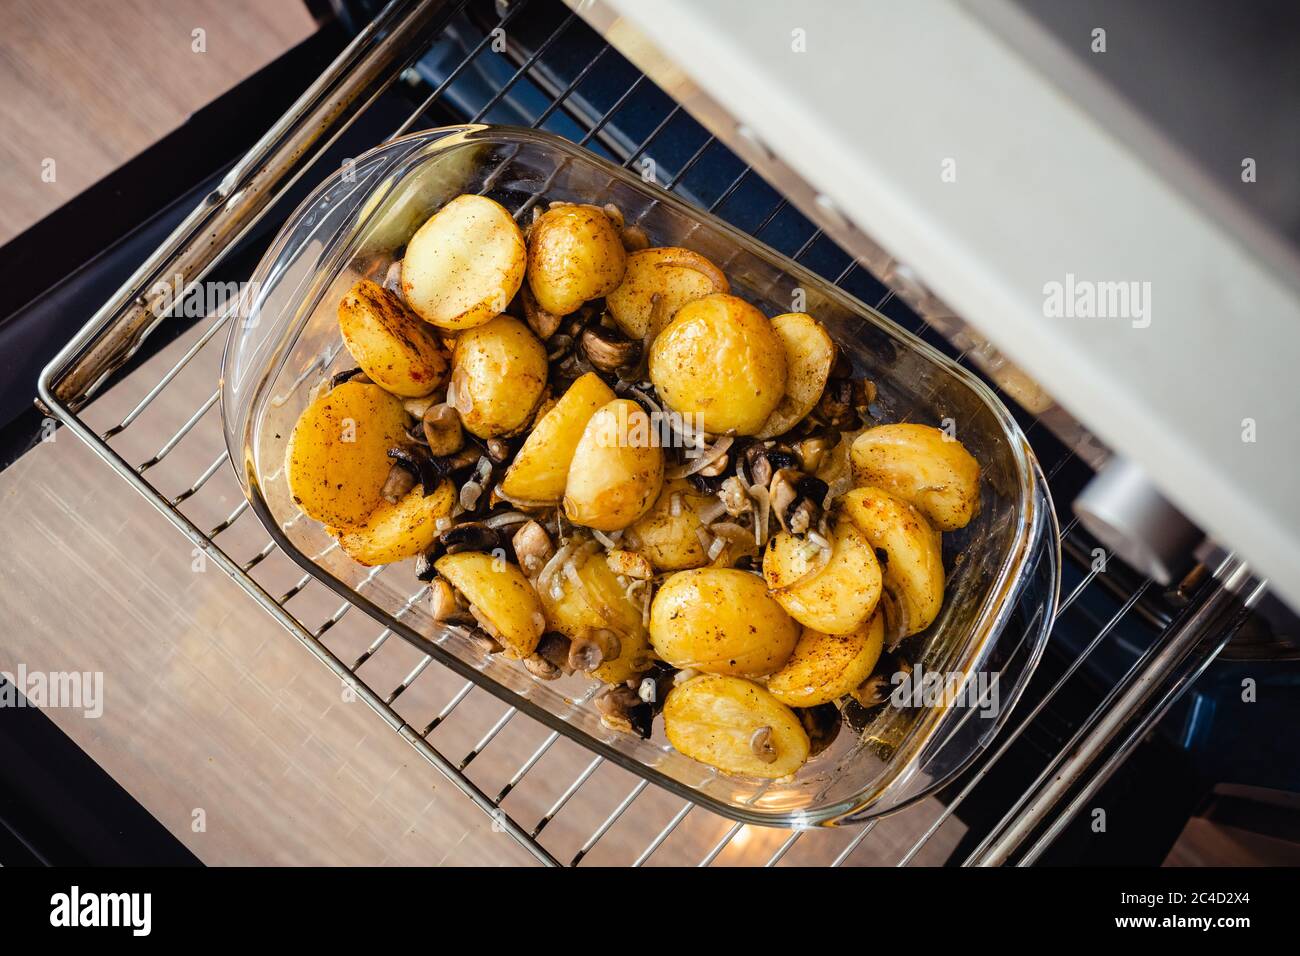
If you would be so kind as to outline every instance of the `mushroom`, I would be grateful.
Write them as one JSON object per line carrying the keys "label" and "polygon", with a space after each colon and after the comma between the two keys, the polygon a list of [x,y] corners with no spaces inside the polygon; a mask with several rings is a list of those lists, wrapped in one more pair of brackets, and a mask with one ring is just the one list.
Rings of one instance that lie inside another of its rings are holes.
{"label": "mushroom", "polygon": [[441,399],[437,397],[438,393],[418,398],[407,398],[403,400],[403,406],[407,413],[417,420],[421,420],[430,407],[439,403]]}
{"label": "mushroom", "polygon": [[481,628],[475,628],[468,634],[468,640],[485,656],[501,652],[504,648],[502,644],[486,631]]}
{"label": "mushroom", "polygon": [[818,471],[832,447],[831,440],[824,436],[813,436],[797,443],[794,449],[802,470],[808,474],[812,474]]}
{"label": "mushroom", "polygon": [[385,289],[400,296],[401,294],[401,283],[402,261],[398,260],[390,264],[386,272],[382,284]]}
{"label": "mushroom", "polygon": [[729,515],[737,517],[752,510],[752,502],[739,477],[733,476],[726,479],[722,484],[719,495]]}
{"label": "mushroom", "polygon": [[439,457],[445,457],[453,455],[463,447],[464,441],[460,418],[456,410],[447,403],[431,404],[424,412],[421,418],[422,433],[432,455]]}
{"label": "mushroom", "polygon": [[797,708],[795,712],[810,741],[810,756],[814,756],[828,748],[838,735],[842,722],[841,714],[834,704],[827,703],[809,708]]}
{"label": "mushroom", "polygon": [[407,469],[421,483],[425,497],[432,494],[440,483],[442,475],[437,463],[433,458],[428,448],[422,445],[413,443],[393,447],[387,452],[388,457]]}
{"label": "mushroom", "polygon": [[565,635],[552,631],[543,634],[536,647],[535,654],[546,660],[560,672],[566,674],[572,673],[572,669],[568,663],[570,641]]}
{"label": "mushroom", "polygon": [[536,652],[523,659],[523,665],[531,674],[541,680],[549,681],[558,679],[563,674],[562,670],[548,659]]}
{"label": "mushroom", "polygon": [[854,391],[852,379],[844,378],[833,378],[828,381],[816,409],[818,414],[831,427],[840,429],[852,427],[857,417],[854,405]]}
{"label": "mushroom", "polygon": [[716,457],[712,462],[701,469],[698,474],[706,478],[716,477],[725,474],[730,464],[730,459],[729,455],[724,453]]}
{"label": "mushroom", "polygon": [[489,553],[501,547],[501,540],[497,531],[478,522],[466,522],[455,526],[439,534],[438,541],[443,548],[445,554],[454,554],[467,551]]}
{"label": "mushroom", "polygon": [[820,479],[802,474],[792,469],[783,469],[774,476],[771,487],[771,507],[782,527],[791,533],[801,535],[818,525],[822,518],[824,501],[829,491],[828,485]]}
{"label": "mushroom", "polygon": [[445,624],[459,624],[473,626],[475,621],[472,615],[460,604],[453,587],[444,578],[436,578],[431,581],[430,596],[431,613],[435,621]]}
{"label": "mushroom", "polygon": [[597,668],[603,663],[617,659],[621,652],[621,642],[614,632],[606,628],[587,628],[571,642],[568,657],[568,664],[572,669],[589,673]]}
{"label": "mushroom", "polygon": [[541,308],[531,290],[529,285],[526,281],[520,288],[519,298],[522,305],[525,319],[531,330],[543,341],[549,339],[559,327],[563,318]]}
{"label": "mushroom", "polygon": [[798,462],[793,452],[784,446],[764,443],[756,443],[749,446],[742,456],[751,484],[768,489],[776,472],[787,468],[792,469],[797,467]]}
{"label": "mushroom", "polygon": [[356,379],[363,383],[370,383],[370,379],[365,375],[360,367],[351,368],[334,374],[331,378],[329,387],[333,388],[348,381]]}
{"label": "mushroom", "polygon": [[392,466],[385,482],[381,490],[381,496],[390,503],[395,503],[409,492],[415,485],[417,481],[416,475],[404,464],[395,462]]}
{"label": "mushroom", "polygon": [[598,325],[594,325],[582,331],[580,343],[585,356],[596,369],[611,373],[636,363],[641,354],[641,343],[628,338],[621,333]]}
{"label": "mushroom", "polygon": [[777,757],[773,732],[770,726],[764,725],[755,730],[750,739],[750,748],[752,753],[765,763],[772,763],[776,761]]}
{"label": "mushroom", "polygon": [[594,702],[603,724],[617,731],[636,734],[644,739],[649,739],[653,720],[653,710],[651,705],[642,701],[635,690],[621,684],[608,686],[597,695]]}
{"label": "mushroom", "polygon": [[507,461],[511,456],[513,451],[509,443],[499,438],[489,438],[485,443],[488,456],[494,463],[501,464]]}
{"label": "mushroom", "polygon": [[552,542],[545,528],[535,520],[530,520],[522,525],[513,535],[511,542],[517,561],[526,575],[531,576],[538,574],[546,563],[554,553]]}

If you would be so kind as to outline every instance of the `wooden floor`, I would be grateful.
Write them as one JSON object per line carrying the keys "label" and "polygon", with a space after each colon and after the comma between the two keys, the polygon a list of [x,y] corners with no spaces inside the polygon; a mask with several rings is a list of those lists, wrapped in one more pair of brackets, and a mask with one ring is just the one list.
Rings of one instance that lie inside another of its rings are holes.
{"label": "wooden floor", "polygon": [[187,116],[313,32],[314,24],[301,0],[0,0],[0,170],[0,245],[181,124]]}

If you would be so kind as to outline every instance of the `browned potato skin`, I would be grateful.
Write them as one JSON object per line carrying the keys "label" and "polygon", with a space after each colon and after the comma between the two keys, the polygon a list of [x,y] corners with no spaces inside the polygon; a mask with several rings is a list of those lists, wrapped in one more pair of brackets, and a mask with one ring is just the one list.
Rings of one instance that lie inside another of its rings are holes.
{"label": "browned potato skin", "polygon": [[587,423],[570,462],[563,501],[564,513],[573,523],[603,531],[619,530],[633,523],[651,507],[662,485],[664,467],[663,454],[648,416],[636,402],[618,398],[599,409]]}
{"label": "browned potato skin", "polygon": [[[739,677],[707,675],[695,678],[673,688],[665,701],[664,714],[665,733],[673,747],[685,755],[728,773],[774,779],[794,773],[808,760],[810,744],[806,733],[795,714],[760,685]],[[762,728],[767,728],[775,751],[775,759],[768,763],[752,752],[751,741]]]}
{"label": "browned potato skin", "polygon": [[596,411],[616,398],[615,394],[595,372],[589,372],[577,379],[559,400],[537,418],[521,449],[510,466],[502,483],[502,489],[507,496],[532,502],[558,502],[563,495],[570,465],[587,424]]}
{"label": "browned potato skin", "polygon": [[798,636],[798,627],[788,614],[768,595],[763,580],[750,573],[733,569],[702,568],[674,573],[660,588],[651,605],[650,640],[658,656],[675,667],[736,676],[761,677],[777,671],[789,658]]}
{"label": "browned potato skin", "polygon": [[768,690],[779,700],[792,707],[812,707],[833,701],[851,693],[871,675],[882,652],[884,629],[882,615],[878,610],[862,628],[846,635],[828,635],[809,628],[804,629],[789,660],[782,668],[768,679]]}
{"label": "browned potato skin", "polygon": [[447,353],[427,324],[412,314],[395,294],[368,279],[361,279],[343,298],[338,308],[340,327],[346,347],[357,363],[372,381],[395,395],[413,398],[427,396],[445,382],[450,365]]}
{"label": "browned potato skin", "polygon": [[623,282],[605,297],[610,314],[625,333],[637,340],[655,337],[684,304],[709,294],[730,292],[730,285],[721,270],[707,258],[691,250],[678,247],[654,247],[629,254]]}
{"label": "browned potato skin", "polygon": [[804,542],[784,531],[769,540],[763,559],[763,574],[775,600],[796,620],[805,626],[831,634],[850,633],[860,627],[874,612],[882,591],[882,575],[876,558],[864,536],[846,517],[835,522],[832,535],[833,552],[825,567],[811,577],[803,577],[809,563],[797,559]]}
{"label": "browned potato skin", "polygon": [[929,626],[937,616],[942,606],[945,579],[940,537],[920,511],[903,499],[878,488],[868,486],[851,490],[841,499],[844,512],[867,539],[881,562],[884,586],[896,599],[906,620],[905,635],[917,633]]}
{"label": "browned potato skin", "polygon": [[507,314],[460,334],[453,352],[452,383],[457,396],[455,403],[465,429],[480,438],[506,437],[519,432],[529,424],[545,390],[549,370],[544,346],[524,324]]}
{"label": "browned potato skin", "polygon": [[311,518],[334,527],[346,528],[362,524],[382,500],[381,492],[392,465],[386,450],[405,441],[407,416],[400,399],[374,384],[349,381],[316,398],[301,414],[289,438],[285,452],[286,480],[296,505]]}
{"label": "browned potato skin", "polygon": [[603,296],[617,288],[623,278],[626,262],[626,254],[617,230],[603,210],[590,205],[568,205],[551,208],[532,225],[528,238],[527,282],[540,308],[558,316],[569,315],[587,301]]}
{"label": "browned potato skin", "polygon": [[782,341],[786,356],[787,377],[785,393],[777,406],[755,436],[764,439],[784,434],[808,415],[820,400],[836,358],[837,350],[828,333],[813,317],[804,313],[785,313],[771,319],[772,327]]}
{"label": "browned potato skin", "polygon": [[338,532],[339,545],[352,558],[363,565],[372,566],[402,561],[429,550],[438,534],[437,521],[450,516],[456,495],[454,487],[450,481],[444,481],[427,497],[418,484],[395,503],[382,500],[361,526]]}
{"label": "browned potato skin", "polygon": [[764,424],[786,391],[786,349],[764,314],[746,301],[727,294],[712,294],[685,304],[652,344],[649,361],[649,375],[663,400],[677,413],[700,416],[705,430],[712,434],[754,435]]}
{"label": "browned potato skin", "polygon": [[902,423],[877,426],[861,433],[854,441],[850,452],[856,484],[877,486],[915,505],[941,532],[963,528],[978,513],[980,466],[959,441],[949,438],[941,429],[919,424]]}
{"label": "browned potato skin", "polygon": [[[695,508],[709,499],[698,494],[690,483],[684,479],[676,479],[665,484],[658,499],[649,511],[629,528],[626,540],[629,546],[644,555],[656,571],[677,571],[701,567],[709,563],[707,552],[697,533],[703,526]],[[674,495],[679,496],[680,512],[676,517],[671,514],[671,502]]]}

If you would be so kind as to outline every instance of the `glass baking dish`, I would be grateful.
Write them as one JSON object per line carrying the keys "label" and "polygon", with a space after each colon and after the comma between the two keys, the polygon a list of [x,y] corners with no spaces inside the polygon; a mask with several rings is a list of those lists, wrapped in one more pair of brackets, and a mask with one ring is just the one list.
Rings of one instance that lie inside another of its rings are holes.
{"label": "glass baking dish", "polygon": [[[277,545],[307,572],[422,651],[533,717],[618,764],[726,817],[755,824],[800,828],[862,821],[903,807],[936,789],[980,754],[1006,720],[1041,655],[1052,624],[1059,592],[1059,541],[1047,486],[1025,437],[1007,410],[975,376],[830,283],[719,220],[560,138],[540,131],[476,125],[427,130],[391,141],[354,160],[319,186],[292,215],[254,273],[223,357],[222,410],[228,448],[251,506]],[[954,422],[959,438],[983,465],[981,511],[966,528],[943,537],[949,581],[942,613],[925,633],[909,639],[912,657],[926,672],[951,677],[950,694],[924,694],[913,706],[886,706],[859,736],[844,727],[832,746],[790,778],[775,782],[724,775],[669,748],[658,719],[652,739],[644,740],[604,728],[590,699],[596,684],[579,674],[551,682],[537,681],[517,663],[483,655],[459,630],[434,623],[410,561],[376,575],[338,550],[323,526],[300,515],[288,492],[283,470],[285,444],[295,421],[320,382],[353,364],[342,345],[335,307],[359,276],[380,279],[419,225],[445,202],[466,191],[485,193],[521,219],[535,204],[556,200],[615,204],[658,245],[688,246],[721,265],[737,293],[771,315],[788,311],[796,293],[879,391],[873,411],[881,421]]]}

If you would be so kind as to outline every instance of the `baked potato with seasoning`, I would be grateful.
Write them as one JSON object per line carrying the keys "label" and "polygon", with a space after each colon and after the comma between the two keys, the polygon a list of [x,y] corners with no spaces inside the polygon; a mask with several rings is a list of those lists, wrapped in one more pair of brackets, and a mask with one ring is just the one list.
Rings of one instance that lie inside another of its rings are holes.
{"label": "baked potato with seasoning", "polygon": [[809,536],[782,532],[769,541],[763,559],[763,575],[774,599],[800,624],[830,634],[849,634],[863,625],[875,610],[882,591],[882,575],[877,559],[865,537],[848,519],[840,519],[835,525],[828,547]]}
{"label": "baked potato with seasoning", "polygon": [[348,352],[371,381],[393,394],[405,398],[426,397],[445,383],[450,365],[447,351],[428,325],[410,312],[398,296],[372,281],[362,278],[345,296],[338,308],[340,329]]}
{"label": "baked potato with seasoning", "polygon": [[643,515],[657,498],[663,481],[663,455],[648,415],[636,402],[626,399],[616,399],[597,410],[586,424],[569,466],[563,500],[564,514],[575,524],[603,531],[624,529]]}
{"label": "baked potato with seasoning", "polygon": [[404,441],[407,416],[400,399],[374,384],[348,381],[318,396],[299,416],[289,438],[285,453],[286,482],[296,504],[308,516],[329,526],[345,528],[361,525],[382,500],[381,494],[393,463],[386,457],[389,448]]}
{"label": "baked potato with seasoning", "polygon": [[767,687],[770,693],[788,706],[806,708],[828,703],[850,694],[871,675],[880,657],[883,645],[884,629],[882,616],[878,611],[858,630],[842,635],[830,635],[808,628],[803,629],[790,658],[782,668],[768,678]]}
{"label": "baked potato with seasoning", "polygon": [[626,255],[618,230],[607,214],[597,206],[571,204],[551,207],[532,224],[527,239],[527,281],[537,304],[546,311],[557,316],[567,316],[588,301],[605,295],[618,287],[624,276]]}
{"label": "baked potato with seasoning", "polygon": [[843,498],[844,512],[867,540],[877,557],[883,571],[883,587],[893,600],[885,603],[892,637],[902,637],[923,631],[937,617],[942,605],[945,580],[939,533],[934,530],[921,512],[906,501],[879,488],[865,487],[851,490]]}
{"label": "baked potato with seasoning", "polygon": [[548,375],[547,353],[539,339],[521,322],[508,315],[502,315],[463,333],[457,338],[453,352],[448,401],[459,413],[464,429],[479,438],[486,439],[514,435],[528,425],[545,392]]}
{"label": "baked potato with seasoning", "polygon": [[681,753],[728,773],[774,779],[790,775],[807,761],[810,748],[809,738],[797,716],[759,684],[739,677],[704,674],[675,687],[668,695],[664,708],[664,726],[669,742]]}
{"label": "baked potato with seasoning", "polygon": [[805,418],[819,402],[836,359],[836,348],[828,333],[815,319],[804,313],[786,313],[772,318],[771,323],[784,348],[787,369],[785,392],[776,407],[756,433],[756,437],[769,438],[784,434]]}
{"label": "baked potato with seasoning", "polygon": [[705,529],[699,511],[716,498],[699,494],[685,479],[676,479],[664,484],[657,500],[648,512],[628,529],[626,539],[629,546],[646,557],[656,571],[677,571],[701,567],[710,562],[704,541]]}
{"label": "baked potato with seasoning", "polygon": [[615,400],[615,394],[597,374],[590,372],[578,378],[546,413],[538,418],[502,481],[502,491],[511,498],[533,502],[556,503],[563,497],[570,465],[587,424],[596,411]]}
{"label": "baked potato with seasoning", "polygon": [[898,496],[914,505],[941,531],[953,531],[966,526],[979,511],[979,464],[961,443],[938,428],[914,423],[878,425],[865,431],[854,440],[850,453],[856,484],[875,486]]}
{"label": "baked potato with seasoning", "polygon": [[381,501],[361,525],[348,529],[336,530],[340,547],[352,558],[363,565],[372,566],[392,563],[415,557],[431,548],[440,530],[439,522],[449,518],[456,500],[456,490],[450,481],[444,481],[427,497],[418,483],[395,502]]}
{"label": "baked potato with seasoning", "polygon": [[529,581],[517,566],[505,560],[504,556],[471,551],[464,551],[442,557],[435,564],[436,571],[464,598],[478,622],[491,636],[501,642],[508,657],[522,659],[532,654],[545,630],[545,617],[538,597]]}
{"label": "baked potato with seasoning", "polygon": [[631,338],[640,341],[654,338],[686,303],[713,293],[727,293],[731,290],[727,278],[717,266],[705,257],[688,249],[676,247],[654,247],[634,252],[627,256],[625,273],[620,284],[605,297],[608,309],[616,324]]}
{"label": "baked potato with seasoning", "polygon": [[406,303],[419,317],[443,330],[458,331],[482,325],[506,310],[523,282],[526,265],[526,248],[522,232],[508,211],[498,203],[484,196],[466,194],[451,200],[422,225],[408,243],[402,260],[400,286]]}

